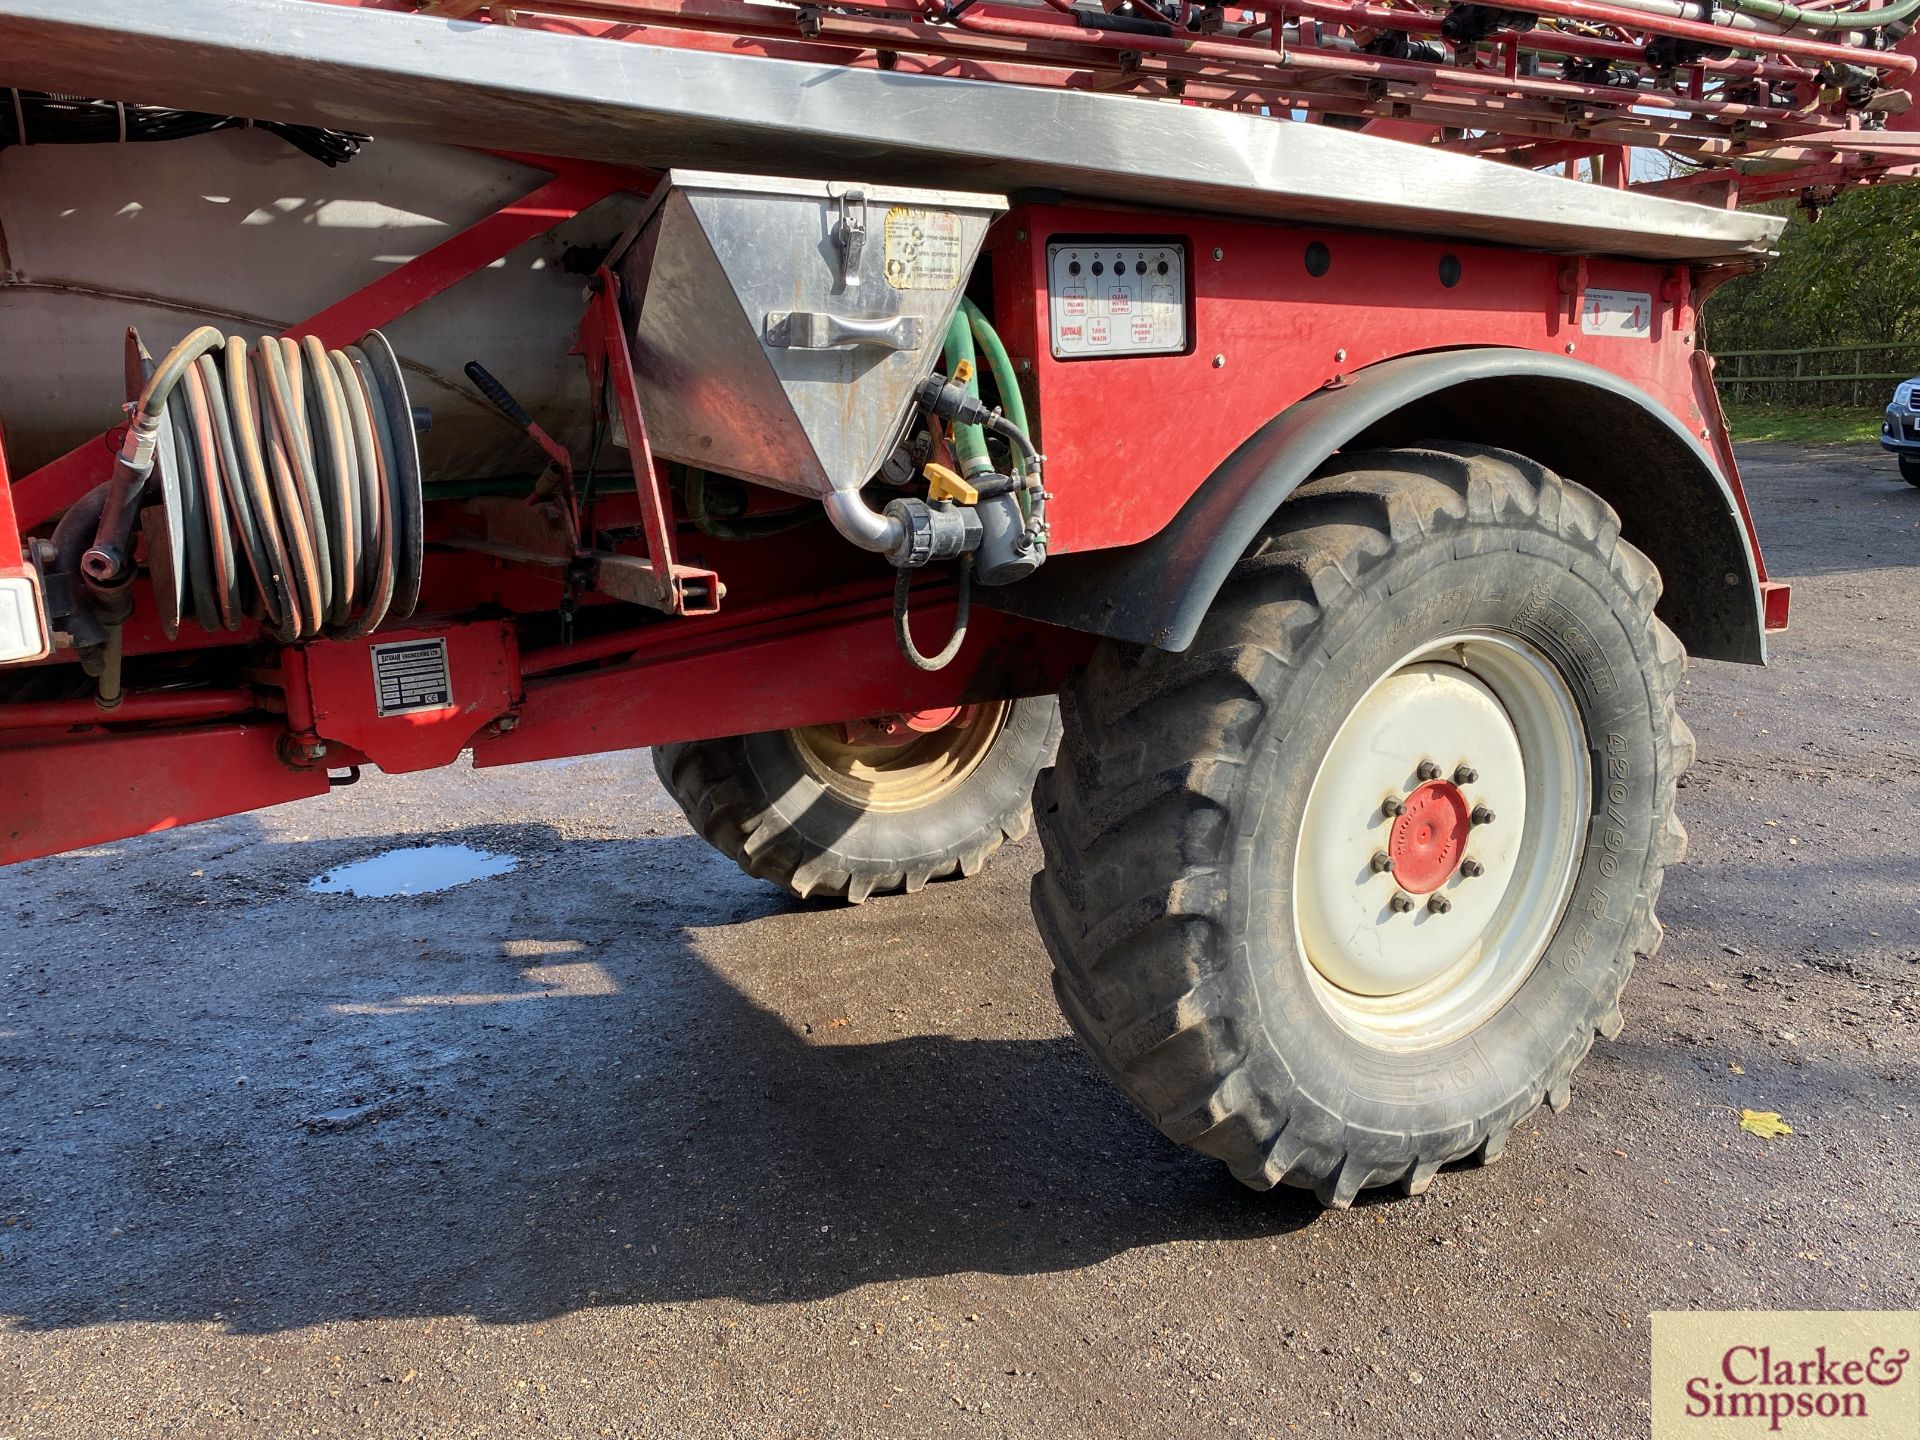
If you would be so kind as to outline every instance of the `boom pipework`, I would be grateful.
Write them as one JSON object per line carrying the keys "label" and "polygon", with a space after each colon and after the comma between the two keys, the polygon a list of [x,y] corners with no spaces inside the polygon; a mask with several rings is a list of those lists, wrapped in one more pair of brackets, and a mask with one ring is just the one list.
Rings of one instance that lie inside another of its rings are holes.
{"label": "boom pipework", "polygon": [[[451,20],[469,52],[487,46],[486,23],[646,47],[773,57],[866,69],[1151,98],[1246,114],[1307,119],[1532,168],[1591,164],[1591,178],[1616,187],[1639,185],[1721,201],[1801,193],[1817,200],[1843,185],[1909,177],[1920,162],[1920,139],[1908,114],[1917,55],[1909,35],[1920,0],[1858,4],[1811,0],[1525,0],[1502,6],[1454,0],[1259,0],[1229,7],[1197,0],[866,0],[829,4],[770,4],[749,0],[549,0],[506,6],[483,0],[302,0],[273,9],[239,4],[232,36],[305,28],[309,6],[408,13],[443,37]],[[107,37],[124,15],[128,43],[117,56],[102,39],[88,58],[173,94],[164,62],[147,51],[151,22],[114,0],[7,0],[0,16],[68,18]],[[0,142],[50,140],[108,119],[67,113],[33,99],[0,109]],[[1659,176],[1633,174],[1628,148],[1655,150],[1673,158]],[[157,24],[184,34],[195,28],[195,6],[166,6]],[[348,95],[313,96],[333,108],[352,105]]]}

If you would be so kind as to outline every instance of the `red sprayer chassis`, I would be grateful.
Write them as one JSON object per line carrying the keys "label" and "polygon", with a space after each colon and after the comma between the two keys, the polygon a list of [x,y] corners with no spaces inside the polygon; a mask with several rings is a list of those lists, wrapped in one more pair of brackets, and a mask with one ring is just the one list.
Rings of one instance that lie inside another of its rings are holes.
{"label": "red sprayer chassis", "polygon": [[[31,377],[60,313],[85,314],[48,385],[0,396],[0,581],[12,662],[0,668],[0,863],[323,793],[359,775],[647,746],[698,829],[757,875],[849,899],[972,868],[1021,827],[1065,687],[1063,752],[1039,791],[1049,866],[1034,899],[1068,1018],[1151,1119],[1258,1183],[1306,1183],[1334,1204],[1389,1180],[1418,1190],[1445,1159],[1496,1154],[1514,1120],[1565,1087],[1594,1030],[1610,1035],[1631,953],[1652,946],[1659,868],[1679,856],[1671,786],[1691,747],[1670,706],[1681,653],[1759,664],[1788,596],[1765,576],[1698,330],[1705,296],[1766,256],[1778,222],[1668,197],[1803,194],[1907,174],[1906,55],[1883,44],[1901,16],[1747,4],[1692,20],[1683,4],[1109,6],[906,3],[786,7],[616,0],[520,7],[252,0],[173,7],[0,0],[0,63],[17,146],[0,153],[0,217],[18,258],[0,290],[0,376]],[[113,214],[112,169],[82,153],[194,149],[187,234],[255,168],[253,224],[337,213],[341,289],[298,275],[311,314],[188,294],[165,266],[245,267],[245,228],[157,248],[152,230],[64,232],[50,217]],[[470,168],[492,198],[398,257],[380,239],[414,186]],[[512,345],[442,361],[454,324],[512,303]],[[1632,146],[1686,156],[1685,180],[1636,177]],[[100,338],[117,306],[143,330],[120,348]],[[1592,160],[1592,185],[1542,174]],[[33,160],[73,141],[71,171]]]}
{"label": "red sprayer chassis", "polygon": [[[232,683],[130,693],[110,716],[87,700],[26,702],[0,709],[6,749],[3,856],[9,862],[326,791],[329,773],[368,763],[393,773],[447,764],[466,748],[484,766],[953,704],[983,694],[1049,692],[1088,649],[1083,634],[989,613],[975,624],[961,662],[933,675],[914,671],[893,652],[886,572],[849,554],[842,574],[814,574],[796,546],[757,541],[752,563],[727,563],[724,546],[680,540],[729,586],[720,615],[614,629],[589,639],[522,650],[509,623],[413,625],[383,640],[444,632],[454,643],[455,705],[424,716],[371,719],[368,644],[314,641],[263,672],[245,661],[254,626],[219,637]],[[1044,240],[1052,234],[1165,235],[1165,217],[1045,205],[1010,211],[994,249],[994,308],[1011,352],[1029,368],[1056,475],[1085,477],[1096,504],[1058,507],[1056,556],[1135,545],[1159,533],[1212,473],[1271,418],[1313,394],[1338,394],[1380,361],[1441,349],[1500,349],[1504,365],[1532,356],[1571,357],[1653,398],[1704,450],[1724,433],[1704,359],[1694,347],[1694,285],[1685,268],[1580,260],[1361,234],[1190,219],[1180,229],[1192,248],[1195,345],[1188,353],[1108,366],[1054,360],[1045,346]],[[653,177],[567,167],[559,178],[293,332],[356,336],[492,263],[529,236],[621,184],[644,187]],[[546,615],[559,606],[558,584],[450,553],[429,591],[431,610],[458,617],[491,606]],[[43,524],[109,472],[117,437],[109,435],[13,482],[22,530]],[[1582,293],[1599,285],[1658,297],[1643,329],[1628,335],[1586,335],[1577,314]],[[1667,483],[1721,522],[1720,551],[1765,580],[1743,504],[1734,534],[1703,462]],[[1604,445],[1609,417],[1581,419],[1570,408],[1486,417],[1476,435],[1555,420]],[[1692,636],[1696,653],[1721,645],[1729,658],[1758,658],[1758,635],[1724,619]],[[171,641],[133,622],[127,656],[166,656],[206,644],[207,636]],[[1670,496],[1646,495],[1644,548],[1658,555]],[[930,634],[952,619],[932,586],[915,613]],[[1318,245],[1330,256],[1325,275],[1311,274],[1306,255]],[[1727,456],[1727,495],[1739,497]]]}

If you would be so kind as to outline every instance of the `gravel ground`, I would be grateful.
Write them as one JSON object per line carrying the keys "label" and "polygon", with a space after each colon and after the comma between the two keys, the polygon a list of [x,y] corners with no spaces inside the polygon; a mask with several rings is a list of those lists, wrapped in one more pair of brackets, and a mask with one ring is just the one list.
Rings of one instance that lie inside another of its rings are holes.
{"label": "gravel ground", "polygon": [[[796,908],[694,841],[638,754],[490,772],[371,779],[342,794],[6,871],[0,901],[17,925],[0,945],[0,1438],[380,1434],[601,1436],[1620,1435],[1645,1429],[1649,1310],[1667,1308],[1910,1308],[1920,1304],[1916,1035],[1920,1035],[1920,742],[1913,725],[1920,679],[1920,495],[1871,450],[1753,447],[1744,459],[1775,572],[1796,582],[1795,623],[1770,671],[1697,664],[1682,698],[1701,752],[1680,796],[1694,849],[1665,887],[1666,946],[1629,988],[1626,1032],[1576,1075],[1573,1109],[1523,1126],[1499,1167],[1443,1175],[1428,1196],[1323,1213],[1298,1193],[1254,1194],[1154,1134],[1096,1075],[1057,1019],[1024,897],[1038,847],[1016,846],[979,878],[849,910]],[[378,900],[308,893],[310,877],[432,837],[518,857],[518,869],[428,897]],[[1737,1128],[1740,1107],[1783,1112],[1796,1133],[1768,1143]]]}

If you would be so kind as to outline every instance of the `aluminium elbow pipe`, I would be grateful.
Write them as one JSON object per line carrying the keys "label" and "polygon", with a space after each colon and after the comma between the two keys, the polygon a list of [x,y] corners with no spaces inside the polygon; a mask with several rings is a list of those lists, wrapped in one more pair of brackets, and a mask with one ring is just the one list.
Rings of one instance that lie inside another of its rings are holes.
{"label": "aluminium elbow pipe", "polygon": [[822,502],[831,523],[844,538],[866,550],[891,555],[902,548],[907,539],[904,525],[898,518],[875,511],[864,500],[858,491],[835,491]]}

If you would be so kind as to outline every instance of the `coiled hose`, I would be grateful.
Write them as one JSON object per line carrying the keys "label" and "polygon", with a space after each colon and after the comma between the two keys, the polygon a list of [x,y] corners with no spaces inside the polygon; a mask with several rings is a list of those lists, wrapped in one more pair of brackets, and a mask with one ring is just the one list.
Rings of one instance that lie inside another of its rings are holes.
{"label": "coiled hose", "polygon": [[139,408],[163,417],[155,455],[160,481],[159,529],[148,529],[148,557],[163,626],[171,636],[188,613],[207,631],[238,629],[248,614],[259,614],[269,634],[286,644],[325,635],[356,639],[390,618],[409,616],[417,603],[422,555],[422,496],[412,417],[397,359],[379,331],[369,332],[359,344],[328,351],[317,338],[262,337],[252,345],[204,326],[182,341],[157,366]]}

